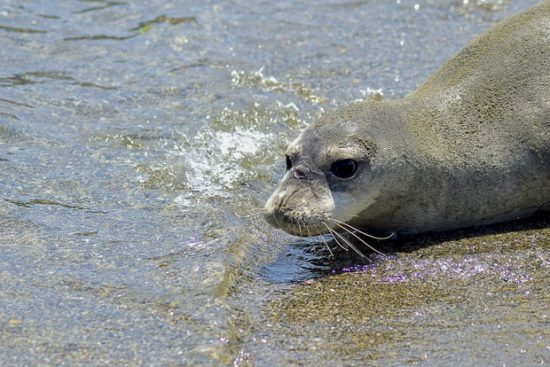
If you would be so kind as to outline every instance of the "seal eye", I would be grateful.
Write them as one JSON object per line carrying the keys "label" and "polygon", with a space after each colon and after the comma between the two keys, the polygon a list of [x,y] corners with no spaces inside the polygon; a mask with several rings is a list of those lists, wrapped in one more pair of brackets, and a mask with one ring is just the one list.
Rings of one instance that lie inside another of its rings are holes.
{"label": "seal eye", "polygon": [[286,159],[286,169],[287,171],[291,169],[292,167],[292,163],[290,158],[287,154]]}
{"label": "seal eye", "polygon": [[354,160],[350,159],[339,160],[334,162],[331,166],[331,172],[336,176],[343,179],[349,178],[353,176],[356,172],[358,167],[358,163]]}

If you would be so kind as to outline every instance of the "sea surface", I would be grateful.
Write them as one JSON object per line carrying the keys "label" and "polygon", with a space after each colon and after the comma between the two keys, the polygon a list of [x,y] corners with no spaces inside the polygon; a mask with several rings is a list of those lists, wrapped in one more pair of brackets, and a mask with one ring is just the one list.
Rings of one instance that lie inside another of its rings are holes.
{"label": "sea surface", "polygon": [[335,246],[332,255],[323,242],[293,237],[269,227],[261,218],[263,204],[285,171],[284,148],[301,130],[325,112],[358,100],[373,98],[395,99],[412,92],[437,67],[490,25],[533,4],[535,0],[387,0],[258,0],[252,1],[0,0],[0,366],[17,366],[530,366],[550,364],[550,219],[542,217],[509,224],[373,244],[386,255],[371,254],[367,261]]}

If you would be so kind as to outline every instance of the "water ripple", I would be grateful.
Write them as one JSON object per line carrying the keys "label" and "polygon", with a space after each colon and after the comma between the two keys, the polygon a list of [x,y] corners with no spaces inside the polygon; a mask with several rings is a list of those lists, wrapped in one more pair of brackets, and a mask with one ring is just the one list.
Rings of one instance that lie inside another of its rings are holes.
{"label": "water ripple", "polygon": [[110,8],[116,6],[125,5],[129,4],[127,2],[115,1],[93,1],[99,3],[103,3],[103,5],[94,6],[73,12],[73,14],[81,14],[91,12],[98,11]]}
{"label": "water ripple", "polygon": [[19,33],[36,34],[43,34],[47,33],[47,31],[36,29],[17,27],[8,26],[4,25],[0,25],[0,30],[3,30],[9,32]]}

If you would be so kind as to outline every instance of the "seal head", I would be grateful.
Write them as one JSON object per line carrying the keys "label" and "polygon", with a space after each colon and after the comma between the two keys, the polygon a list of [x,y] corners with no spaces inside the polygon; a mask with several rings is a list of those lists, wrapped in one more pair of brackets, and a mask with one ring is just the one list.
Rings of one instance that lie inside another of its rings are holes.
{"label": "seal head", "polygon": [[[286,152],[287,171],[280,184],[265,205],[265,218],[271,224],[297,236],[312,236],[325,233],[330,229],[337,229],[340,223],[353,221],[356,216],[370,207],[380,196],[380,192],[387,191],[385,182],[393,177],[391,161],[396,161],[399,146],[387,139],[393,120],[391,110],[382,102],[373,104],[365,103],[356,103],[337,113],[328,114],[314,124],[305,129],[289,146]],[[369,121],[384,120],[387,124],[370,124]],[[384,126],[383,132],[374,126]],[[404,176],[402,169],[398,176]],[[394,185],[394,189],[398,189],[399,185]]]}

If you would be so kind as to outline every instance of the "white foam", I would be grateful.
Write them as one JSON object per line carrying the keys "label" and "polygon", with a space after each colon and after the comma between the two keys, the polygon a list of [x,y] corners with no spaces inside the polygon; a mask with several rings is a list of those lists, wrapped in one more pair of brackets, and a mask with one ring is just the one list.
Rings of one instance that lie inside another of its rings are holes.
{"label": "white foam", "polygon": [[263,133],[254,129],[247,129],[240,127],[236,127],[233,132],[217,131],[208,131],[200,133],[190,140],[185,149],[173,152],[174,156],[183,166],[183,175],[190,190],[186,193],[179,196],[174,200],[175,204],[183,208],[192,207],[197,196],[207,196],[230,197],[230,189],[234,189],[237,185],[247,174],[251,174],[250,170],[243,166],[243,160],[257,155],[265,144],[274,139],[272,134]]}

